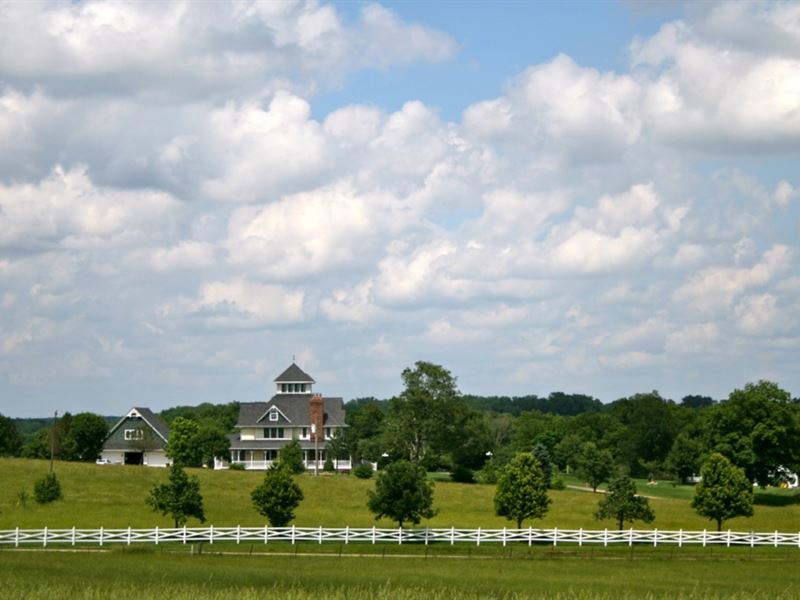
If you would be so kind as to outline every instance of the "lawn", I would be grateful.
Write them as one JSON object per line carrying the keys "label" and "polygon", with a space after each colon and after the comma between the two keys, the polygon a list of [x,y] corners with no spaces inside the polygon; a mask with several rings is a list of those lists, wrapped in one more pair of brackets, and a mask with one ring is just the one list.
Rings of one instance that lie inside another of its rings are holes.
{"label": "lawn", "polygon": [[[48,462],[22,459],[0,459],[0,529],[52,527],[107,528],[171,526],[170,520],[154,513],[143,502],[153,485],[166,480],[167,470],[129,466],[70,463],[56,463],[56,472],[61,482],[65,499],[47,506],[39,506],[30,498],[24,506],[19,503],[19,492],[24,489],[31,498],[34,481],[48,471]],[[304,475],[297,477],[305,495],[294,523],[300,526],[391,527],[392,523],[386,520],[376,521],[366,507],[367,492],[375,482],[344,475]],[[189,471],[200,479],[207,521],[215,525],[261,526],[264,522],[250,503],[250,492],[262,479],[263,473],[238,471],[213,471],[198,469]],[[435,485],[434,502],[439,514],[422,524],[433,527],[498,528],[512,525],[507,521],[495,516],[493,509],[494,486],[437,481]],[[710,522],[697,516],[689,505],[693,488],[686,486],[673,487],[669,482],[650,487],[640,482],[639,491],[648,496],[656,514],[656,521],[650,526],[665,530],[710,528]],[[739,518],[726,523],[726,527],[743,531],[800,531],[800,508],[796,492],[758,493],[754,518]],[[544,520],[524,523],[539,527],[600,529],[614,526],[613,522],[595,522],[593,515],[601,495],[575,489],[551,490],[552,505]]]}

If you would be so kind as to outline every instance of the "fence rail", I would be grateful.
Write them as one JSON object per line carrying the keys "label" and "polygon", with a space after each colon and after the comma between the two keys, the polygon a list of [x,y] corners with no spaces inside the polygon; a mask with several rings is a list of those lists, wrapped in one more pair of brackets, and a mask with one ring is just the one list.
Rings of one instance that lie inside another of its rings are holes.
{"label": "fence rail", "polygon": [[363,528],[239,527],[219,527],[209,526],[196,528],[108,529],[26,529],[0,530],[0,545],[38,545],[45,547],[52,545],[119,544],[212,543],[219,542],[256,543],[285,542],[343,543],[444,544],[506,544],[599,545],[631,545],[722,546],[741,546],[800,547],[800,533],[764,532],[706,531],[617,530],[555,529],[480,529],[432,528],[403,529],[399,528]]}

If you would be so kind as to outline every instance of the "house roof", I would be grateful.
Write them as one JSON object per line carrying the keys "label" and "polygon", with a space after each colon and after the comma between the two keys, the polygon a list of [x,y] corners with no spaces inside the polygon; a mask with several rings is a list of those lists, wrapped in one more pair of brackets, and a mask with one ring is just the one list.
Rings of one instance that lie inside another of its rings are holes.
{"label": "house roof", "polygon": [[[241,403],[238,421],[236,427],[259,427],[270,426],[270,421],[266,415],[270,408],[274,406],[281,412],[292,426],[310,426],[311,422],[310,415],[310,406],[311,394],[279,394],[274,396],[267,402]],[[324,424],[328,426],[345,426],[345,415],[342,398],[323,398]]]}
{"label": "house roof", "polygon": [[137,416],[141,417],[147,424],[164,442],[168,442],[169,436],[169,429],[165,422],[148,408],[144,407],[133,407],[128,413],[118,420],[116,424],[111,427],[106,437],[106,440],[110,438],[112,434],[116,431],[123,422],[130,417]]}
{"label": "house roof", "polygon": [[285,382],[304,382],[317,383],[310,376],[294,363],[292,363],[286,370],[273,380],[278,383]]}

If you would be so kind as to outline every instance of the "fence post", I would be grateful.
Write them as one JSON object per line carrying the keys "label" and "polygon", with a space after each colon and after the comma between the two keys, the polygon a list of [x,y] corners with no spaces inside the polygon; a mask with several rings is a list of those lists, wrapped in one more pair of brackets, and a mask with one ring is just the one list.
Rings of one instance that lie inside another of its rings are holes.
{"label": "fence post", "polygon": [[187,541],[187,530],[186,525],[183,526],[182,537],[182,543],[185,545]]}
{"label": "fence post", "polygon": [[682,548],[683,536],[683,532],[682,527],[679,531],[678,544],[679,548]]}
{"label": "fence post", "polygon": [[426,527],[425,532],[425,541],[424,543],[426,547],[428,545],[429,529],[430,528]]}
{"label": "fence post", "polygon": [[754,532],[751,531],[750,534],[750,547],[753,548],[754,546]]}
{"label": "fence post", "polygon": [[726,547],[730,548],[731,538],[731,530],[729,529],[728,528],[727,535]]}
{"label": "fence post", "polygon": [[375,526],[373,526],[372,531],[372,544],[375,545],[376,539],[376,530]]}
{"label": "fence post", "polygon": [[127,530],[127,545],[130,546],[131,542],[131,527],[129,526]]}
{"label": "fence post", "polygon": [[774,535],[774,547],[778,548],[778,532],[779,531],[775,530]]}
{"label": "fence post", "polygon": [[398,544],[401,545],[402,543],[402,538],[403,532],[402,527],[398,527]]}
{"label": "fence post", "polygon": [[268,544],[268,527],[269,526],[265,525],[264,530],[264,541],[265,545]]}
{"label": "fence post", "polygon": [[553,531],[553,545],[554,547],[557,546],[558,530],[557,526]]}
{"label": "fence post", "polygon": [[608,543],[608,530],[607,527],[604,531],[604,539],[603,537],[604,543],[604,547],[607,547]]}
{"label": "fence post", "polygon": [[45,526],[44,530],[43,547],[47,548],[47,542],[48,528],[46,527]]}
{"label": "fence post", "polygon": [[156,526],[155,531],[155,544],[158,545],[159,543],[159,528],[160,527]]}
{"label": "fence post", "polygon": [[345,535],[345,545],[348,545],[349,543],[349,526],[350,525],[346,526]]}
{"label": "fence post", "polygon": [[505,526],[503,529],[502,539],[502,543],[503,547],[506,547],[507,529]]}
{"label": "fence post", "polygon": [[212,545],[213,545],[214,537],[214,530],[213,525],[210,525],[209,528],[209,544]]}
{"label": "fence post", "polygon": [[319,527],[318,540],[318,544],[320,544],[321,546],[323,539],[323,531],[322,526]]}
{"label": "fence post", "polygon": [[629,547],[632,547],[633,541],[633,530],[632,526],[629,530]]}
{"label": "fence post", "polygon": [[237,545],[240,544],[240,534],[241,526],[239,525],[237,525],[236,537],[236,541]]}
{"label": "fence post", "polygon": [[707,531],[705,528],[703,531],[702,542],[702,546],[705,548],[707,544]]}
{"label": "fence post", "polygon": [[[19,527],[16,527],[15,532],[15,547],[19,547]],[[800,532],[798,535],[798,544],[800,547]]]}
{"label": "fence post", "polygon": [[658,528],[654,529],[654,544],[653,542],[654,547],[657,547],[658,535]]}
{"label": "fence post", "polygon": [[73,526],[72,531],[71,541],[71,545],[74,546],[75,544],[76,530],[75,526]]}
{"label": "fence post", "polygon": [[579,547],[582,547],[583,537],[583,530],[582,526],[579,530]]}
{"label": "fence post", "polygon": [[100,536],[99,545],[102,546],[103,546],[104,536],[104,529],[102,526],[100,529]]}
{"label": "fence post", "polygon": [[529,526],[528,531],[528,544],[530,548],[532,545],[532,528],[533,527]]}
{"label": "fence post", "polygon": [[291,541],[292,545],[295,545],[296,527],[295,525],[292,525],[291,536]]}
{"label": "fence post", "polygon": [[[451,526],[451,546],[454,545],[454,541],[455,537],[454,532],[454,526]],[[800,547],[800,532],[798,535],[798,544]]]}
{"label": "fence post", "polygon": [[479,527],[477,531],[477,546],[480,546],[481,536],[481,528]]}

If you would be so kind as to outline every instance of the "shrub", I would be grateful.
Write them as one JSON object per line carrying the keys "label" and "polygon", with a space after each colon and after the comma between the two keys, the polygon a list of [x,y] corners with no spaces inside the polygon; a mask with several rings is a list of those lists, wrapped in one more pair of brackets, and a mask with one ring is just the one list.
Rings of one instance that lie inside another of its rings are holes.
{"label": "shrub", "polygon": [[551,489],[558,490],[562,490],[566,489],[565,482],[561,476],[557,476],[552,479],[551,485]]}
{"label": "shrub", "polygon": [[245,469],[245,465],[241,463],[231,463],[229,467],[230,470],[244,471]]}
{"label": "shrub", "polygon": [[464,466],[460,465],[453,466],[451,473],[451,481],[459,483],[475,483],[475,478],[474,474],[472,470]]}
{"label": "shrub", "polygon": [[325,460],[323,468],[324,473],[325,472],[333,472],[335,471],[333,461],[331,456],[329,452]]}
{"label": "shrub", "polygon": [[55,474],[51,472],[46,475],[35,482],[34,487],[34,496],[37,503],[42,504],[46,504],[63,498],[60,484]]}
{"label": "shrub", "polygon": [[361,479],[370,479],[373,474],[373,470],[371,464],[363,464],[353,469],[353,475]]}

